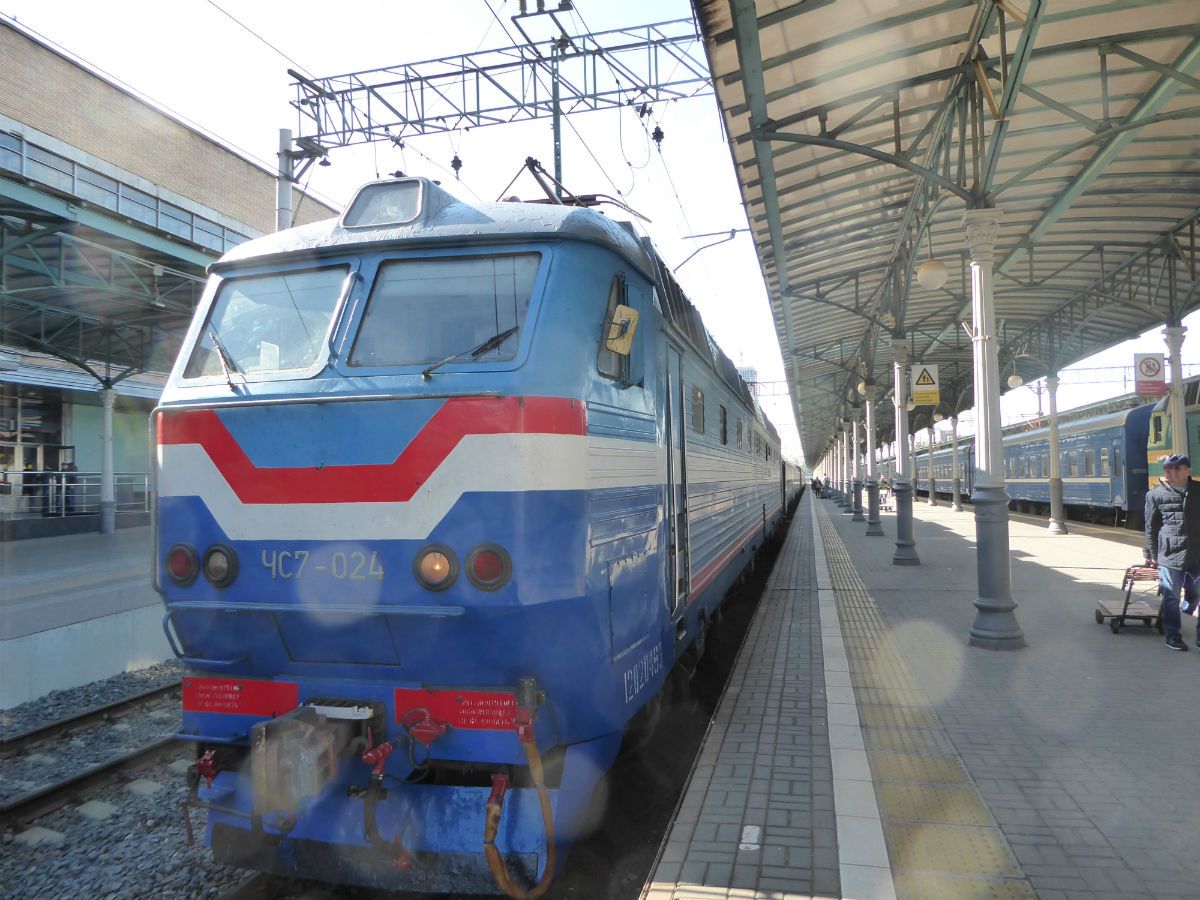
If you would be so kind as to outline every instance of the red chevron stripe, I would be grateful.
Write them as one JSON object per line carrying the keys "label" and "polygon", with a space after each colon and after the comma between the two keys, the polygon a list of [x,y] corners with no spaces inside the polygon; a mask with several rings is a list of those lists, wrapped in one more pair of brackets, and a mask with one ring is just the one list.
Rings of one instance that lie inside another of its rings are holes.
{"label": "red chevron stripe", "polygon": [[159,418],[158,444],[200,444],[242,502],[263,504],[373,502],[401,502],[409,500],[440,465],[464,436],[478,434],[536,433],[586,435],[586,413],[581,401],[558,398],[526,397],[482,398],[448,398],[392,464],[286,468],[255,467],[214,410],[165,411]]}

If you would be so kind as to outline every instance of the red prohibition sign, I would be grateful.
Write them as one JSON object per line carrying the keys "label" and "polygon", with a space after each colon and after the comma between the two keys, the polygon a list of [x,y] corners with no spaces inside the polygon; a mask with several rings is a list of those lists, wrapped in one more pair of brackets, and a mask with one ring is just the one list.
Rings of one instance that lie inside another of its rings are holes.
{"label": "red prohibition sign", "polygon": [[1154,357],[1143,359],[1139,362],[1139,370],[1141,374],[1147,377],[1153,377],[1158,375],[1161,369],[1159,361],[1155,358]]}

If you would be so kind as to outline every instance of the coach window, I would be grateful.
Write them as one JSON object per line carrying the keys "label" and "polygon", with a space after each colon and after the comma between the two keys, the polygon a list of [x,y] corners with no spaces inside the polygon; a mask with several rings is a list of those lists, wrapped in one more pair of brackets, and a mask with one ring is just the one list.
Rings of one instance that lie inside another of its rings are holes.
{"label": "coach window", "polygon": [[743,446],[743,420],[739,417],[736,422],[736,445],[740,450]]}
{"label": "coach window", "polygon": [[1069,477],[1078,477],[1079,473],[1079,462],[1077,453],[1073,451],[1066,453],[1067,461],[1066,471]]}
{"label": "coach window", "polygon": [[728,443],[727,409],[721,404],[719,407],[719,419],[720,441],[723,446]]}
{"label": "coach window", "polygon": [[1100,475],[1103,477],[1109,477],[1111,473],[1110,465],[1109,452],[1109,448],[1100,448]]}
{"label": "coach window", "polygon": [[1083,459],[1084,477],[1095,477],[1095,451],[1091,449],[1083,451]]}
{"label": "coach window", "polygon": [[702,389],[697,386],[693,386],[691,394],[692,418],[692,427],[694,432],[701,434],[705,433],[704,394]]}
{"label": "coach window", "polygon": [[1113,471],[1120,473],[1121,471],[1121,455],[1119,446],[1113,447],[1112,466]]}

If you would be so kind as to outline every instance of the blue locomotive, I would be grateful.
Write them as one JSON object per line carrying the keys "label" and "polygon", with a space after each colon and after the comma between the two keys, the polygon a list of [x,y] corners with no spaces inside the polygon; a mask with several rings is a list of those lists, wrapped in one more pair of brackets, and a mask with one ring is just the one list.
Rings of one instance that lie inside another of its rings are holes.
{"label": "blue locomotive", "polygon": [[[1059,446],[1064,505],[1083,517],[1140,530],[1145,496],[1148,488],[1147,450],[1152,404],[1133,405],[1133,400],[1123,408],[1111,412],[1111,401],[1070,412],[1059,426]],[[1049,511],[1050,448],[1048,426],[1034,427],[1023,426],[1006,429],[1003,439],[1005,489],[1015,509],[1043,514]],[[937,496],[952,497],[953,487],[952,449],[944,444],[933,451],[934,490]],[[959,486],[964,498],[969,496],[973,488],[974,440],[970,436],[959,442]],[[917,494],[929,496],[929,451],[918,450],[914,466]]]}
{"label": "blue locomotive", "polygon": [[156,450],[155,580],[167,610],[164,626],[185,666],[181,736],[198,743],[191,804],[207,810],[206,840],[219,861],[278,873],[402,890],[541,894],[584,822],[593,788],[612,763],[631,719],[656,696],[676,663],[699,655],[721,598],[779,526],[803,482],[781,459],[779,437],[648,241],[591,209],[509,202],[468,206],[425,178],[399,178],[364,185],[340,218],[252,240],[217,262],[154,419]]}

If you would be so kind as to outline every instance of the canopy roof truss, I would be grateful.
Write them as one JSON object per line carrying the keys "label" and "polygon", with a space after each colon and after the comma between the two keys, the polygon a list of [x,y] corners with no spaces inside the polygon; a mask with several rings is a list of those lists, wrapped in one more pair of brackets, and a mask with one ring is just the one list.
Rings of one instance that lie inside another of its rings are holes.
{"label": "canopy roof truss", "polygon": [[[812,466],[824,455],[844,417],[860,402],[859,382],[891,388],[891,341],[902,338],[915,362],[939,365],[944,416],[972,407],[971,343],[961,324],[971,318],[970,280],[961,216],[967,208],[997,207],[1004,211],[996,247],[995,299],[1001,366],[1031,380],[1198,308],[1196,230],[1200,207],[1200,9],[1196,3],[1107,0],[694,0],[742,192],[770,297],[807,463]],[[920,286],[913,273],[931,255],[949,266],[949,279],[936,291]],[[879,415],[882,438],[891,431],[890,415]],[[934,413],[917,409],[914,424]]]}

